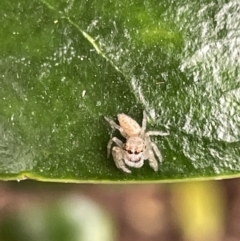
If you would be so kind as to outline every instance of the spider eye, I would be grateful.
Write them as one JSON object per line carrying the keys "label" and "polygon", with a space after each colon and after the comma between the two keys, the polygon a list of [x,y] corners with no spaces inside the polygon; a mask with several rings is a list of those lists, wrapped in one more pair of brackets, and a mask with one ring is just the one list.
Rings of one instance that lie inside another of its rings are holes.
{"label": "spider eye", "polygon": [[136,155],[140,153],[140,152],[135,151],[135,152],[130,151],[132,150],[128,150],[126,151],[130,154],[135,154]]}

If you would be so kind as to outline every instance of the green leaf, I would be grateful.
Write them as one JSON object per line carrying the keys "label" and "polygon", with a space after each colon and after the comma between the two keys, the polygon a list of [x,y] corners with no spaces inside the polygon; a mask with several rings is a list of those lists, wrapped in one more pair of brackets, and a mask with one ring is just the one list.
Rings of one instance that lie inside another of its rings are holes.
{"label": "green leaf", "polygon": [[[191,178],[218,178],[239,176],[240,140],[240,110],[239,39],[240,25],[239,18],[240,4],[235,1],[215,1],[211,0],[191,1],[129,1],[63,1],[55,0],[44,1],[29,0],[14,3],[2,0],[0,4],[0,20],[1,24],[0,41],[1,45],[0,52],[0,179],[18,179],[29,178],[47,181],[90,182],[139,181],[166,181],[183,180]],[[143,109],[148,113],[148,130],[152,129],[171,132],[169,136],[152,138],[162,152],[164,161],[156,173],[149,166],[147,160],[141,169],[132,169],[132,174],[127,174],[116,168],[112,158],[108,160],[106,147],[112,132],[104,116],[115,118],[118,113],[126,113],[141,123]]]}

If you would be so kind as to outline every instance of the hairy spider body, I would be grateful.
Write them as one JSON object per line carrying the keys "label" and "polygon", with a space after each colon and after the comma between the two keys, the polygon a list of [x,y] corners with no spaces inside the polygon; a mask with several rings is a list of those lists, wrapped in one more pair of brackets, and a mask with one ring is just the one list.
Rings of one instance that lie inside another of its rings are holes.
{"label": "hairy spider body", "polygon": [[124,114],[118,114],[118,120],[120,125],[123,129],[126,134],[130,137],[138,136],[140,133],[142,129],[138,123],[130,117]]}
{"label": "hairy spider body", "polygon": [[[111,138],[109,142],[107,147],[108,151],[108,158],[110,155],[111,147],[114,161],[117,167],[123,170],[124,172],[131,173],[131,172],[126,166],[126,165],[131,167],[138,168],[142,167],[144,163],[144,160],[149,160],[149,165],[153,168],[154,172],[158,170],[158,161],[161,162],[162,160],[162,156],[156,144],[150,140],[150,136],[158,135],[163,136],[169,135],[170,134],[158,131],[153,131],[145,132],[146,128],[147,118],[145,111],[143,113],[142,127],[134,120],[130,117],[124,114],[118,114],[119,125],[115,123],[112,119],[106,117],[104,118],[108,121],[112,128],[119,130],[122,136],[126,139],[126,143],[124,143],[116,137]],[[112,147],[113,141],[117,146]],[[157,156],[158,160],[154,157]]]}

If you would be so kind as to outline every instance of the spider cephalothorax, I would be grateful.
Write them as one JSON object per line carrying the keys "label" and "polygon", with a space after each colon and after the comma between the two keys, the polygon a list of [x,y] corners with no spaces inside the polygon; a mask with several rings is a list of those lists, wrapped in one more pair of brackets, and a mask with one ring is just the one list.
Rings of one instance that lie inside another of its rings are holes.
{"label": "spider cephalothorax", "polygon": [[156,135],[165,136],[170,134],[157,131],[151,131],[145,132],[146,128],[147,116],[144,110],[143,115],[142,127],[134,120],[130,117],[124,114],[118,114],[118,120],[120,125],[116,124],[111,118],[105,117],[105,118],[110,124],[112,128],[119,130],[122,136],[126,139],[126,143],[124,143],[120,140],[118,138],[114,137],[109,141],[108,146],[108,156],[109,158],[111,148],[114,141],[117,145],[112,148],[112,152],[113,158],[117,167],[123,170],[124,172],[131,173],[131,171],[125,165],[132,167],[139,168],[144,164],[144,160],[148,159],[151,167],[156,171],[158,170],[158,163],[154,155],[156,155],[160,163],[162,160],[162,156],[158,148],[155,143],[151,142],[150,137],[152,135]]}

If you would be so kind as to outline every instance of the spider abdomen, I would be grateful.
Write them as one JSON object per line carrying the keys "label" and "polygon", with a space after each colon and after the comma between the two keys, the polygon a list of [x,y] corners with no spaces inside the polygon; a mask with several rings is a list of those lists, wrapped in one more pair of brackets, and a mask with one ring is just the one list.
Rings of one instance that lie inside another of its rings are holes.
{"label": "spider abdomen", "polygon": [[118,120],[120,125],[123,129],[126,134],[131,137],[134,136],[138,136],[140,134],[141,130],[141,128],[139,124],[134,120],[130,117],[124,114],[118,114]]}

